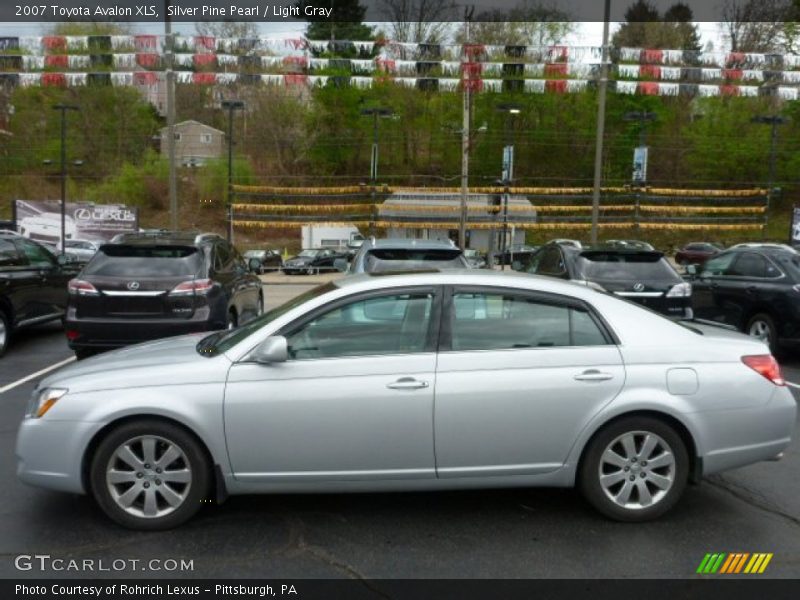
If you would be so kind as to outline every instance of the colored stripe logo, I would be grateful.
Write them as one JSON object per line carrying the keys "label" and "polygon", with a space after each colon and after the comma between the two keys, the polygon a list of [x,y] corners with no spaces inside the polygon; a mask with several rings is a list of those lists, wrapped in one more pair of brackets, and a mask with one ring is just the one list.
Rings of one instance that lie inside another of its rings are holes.
{"label": "colored stripe logo", "polygon": [[696,570],[697,574],[759,574],[764,573],[773,556],[773,553],[707,553]]}

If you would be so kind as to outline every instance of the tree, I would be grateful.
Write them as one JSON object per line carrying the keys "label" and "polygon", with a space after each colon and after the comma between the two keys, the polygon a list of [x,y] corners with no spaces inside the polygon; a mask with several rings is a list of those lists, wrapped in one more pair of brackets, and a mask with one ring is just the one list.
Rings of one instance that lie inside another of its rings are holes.
{"label": "tree", "polygon": [[446,0],[379,0],[379,14],[385,18],[389,28],[388,35],[392,40],[400,42],[435,43],[441,42],[449,29],[447,22],[452,20],[456,4]]}
{"label": "tree", "polygon": [[132,28],[130,23],[105,22],[103,21],[83,22],[64,21],[55,23],[48,28],[50,35],[75,36],[106,35],[127,35],[131,33]]}
{"label": "tree", "polygon": [[796,24],[798,5],[792,0],[725,0],[723,7],[723,32],[732,52],[772,52],[785,49],[787,45],[787,32],[791,37]]}
{"label": "tree", "polygon": [[[306,37],[311,40],[325,40],[362,41],[374,39],[373,27],[363,24],[366,8],[360,4],[359,0],[330,0],[330,7],[334,10],[330,18],[323,16],[311,16],[305,17],[309,24],[306,30]],[[306,6],[313,6],[317,4],[308,0],[300,0],[298,5],[303,13]]]}
{"label": "tree", "polygon": [[[548,6],[527,0],[511,10],[492,9],[479,13],[470,27],[470,42],[491,45],[524,45],[547,46],[559,43],[574,29],[574,25],[570,20],[570,15],[554,6]],[[455,36],[455,41],[462,44],[465,40],[463,24]]]}
{"label": "tree", "polygon": [[253,38],[258,36],[258,29],[254,22],[218,21],[213,22],[196,22],[195,28],[198,35],[205,36],[212,36],[218,38]]}
{"label": "tree", "polygon": [[662,16],[656,8],[646,0],[638,0],[625,11],[625,21],[615,33],[612,39],[612,45],[617,48],[624,47],[647,48],[666,48],[688,50],[701,50],[700,37],[696,26],[692,23],[693,13],[690,7],[681,2],[672,5]]}

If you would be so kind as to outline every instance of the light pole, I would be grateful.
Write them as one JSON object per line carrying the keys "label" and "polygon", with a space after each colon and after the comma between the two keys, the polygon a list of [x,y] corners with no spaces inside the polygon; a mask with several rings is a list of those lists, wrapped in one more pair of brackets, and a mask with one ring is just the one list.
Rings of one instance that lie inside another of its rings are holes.
{"label": "light pole", "polygon": [[243,101],[238,100],[226,100],[221,103],[222,108],[227,109],[228,113],[228,183],[227,200],[228,222],[228,233],[227,238],[229,242],[233,243],[233,185],[232,180],[233,158],[233,112],[236,110],[243,110],[245,106]]}
{"label": "light pole", "polygon": [[506,113],[505,122],[505,143],[503,155],[502,182],[504,187],[503,202],[503,222],[501,246],[501,270],[505,270],[505,262],[504,257],[507,247],[508,211],[508,207],[510,192],[510,188],[513,178],[513,173],[514,151],[511,123],[513,118],[521,113],[521,107],[516,104],[501,104],[497,106],[497,110]]}
{"label": "light pole", "polygon": [[605,121],[605,112],[608,78],[609,44],[610,0],[605,0],[604,7],[604,17],[600,76],[598,84],[598,101],[595,157],[592,202],[592,210],[590,240],[592,244],[597,243],[599,214],[600,193],[602,172],[602,162]]}
{"label": "light pole", "polygon": [[378,166],[378,121],[379,117],[391,117],[394,113],[392,109],[384,107],[375,107],[361,110],[361,114],[367,116],[372,116],[373,120],[373,139],[371,153],[370,177],[372,190],[371,194],[373,218],[371,220],[370,231],[370,235],[374,235],[374,215],[376,200],[376,193]]}
{"label": "light pole", "polygon": [[776,172],[776,156],[777,136],[778,126],[789,121],[789,118],[778,115],[773,115],[769,116],[757,116],[752,118],[750,122],[771,125],[770,148],[767,203],[765,214],[763,234],[766,235],[770,207],[774,190]]}
{"label": "light pole", "polygon": [[639,148],[634,150],[634,169],[632,175],[632,184],[636,186],[635,201],[634,228],[638,233],[639,230],[641,190],[640,188],[646,184],[647,174],[648,150],[646,144],[648,122],[656,120],[656,113],[645,111],[631,111],[624,114],[623,119],[626,121],[639,122]]}
{"label": "light pole", "polygon": [[61,112],[61,144],[60,153],[61,171],[60,175],[61,181],[61,254],[65,254],[66,222],[66,177],[67,173],[66,168],[66,113],[70,110],[78,111],[80,107],[60,103],[53,106],[53,109]]}

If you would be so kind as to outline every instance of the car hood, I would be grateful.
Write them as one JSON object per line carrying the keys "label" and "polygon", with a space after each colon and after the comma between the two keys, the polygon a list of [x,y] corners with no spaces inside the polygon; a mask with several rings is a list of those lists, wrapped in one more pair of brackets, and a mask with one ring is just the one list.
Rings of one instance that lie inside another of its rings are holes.
{"label": "car hood", "polygon": [[224,381],[231,362],[223,355],[209,357],[198,354],[195,349],[197,344],[208,332],[162,339],[135,345],[98,355],[72,364],[54,373],[43,380],[38,387],[67,387],[71,392],[167,385]]}

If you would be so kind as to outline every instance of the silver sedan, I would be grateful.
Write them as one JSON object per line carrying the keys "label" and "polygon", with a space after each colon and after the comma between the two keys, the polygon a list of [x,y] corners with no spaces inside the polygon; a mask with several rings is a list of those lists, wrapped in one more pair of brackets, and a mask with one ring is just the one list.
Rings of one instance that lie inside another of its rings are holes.
{"label": "silver sedan", "polygon": [[788,447],[798,408],[765,344],[746,336],[713,327],[683,326],[618,298],[575,284],[535,276],[474,271],[350,277],[315,289],[235,330],[173,338],[130,347],[80,362],[47,377],[36,389],[17,438],[18,476],[27,483],[60,491],[92,494],[109,517],[128,528],[157,529],[171,528],[189,519],[206,500],[222,501],[228,494],[434,490],[497,487],[576,486],[601,513],[616,520],[641,521],[660,516],[677,502],[688,482],[697,482],[705,475],[773,458]]}

